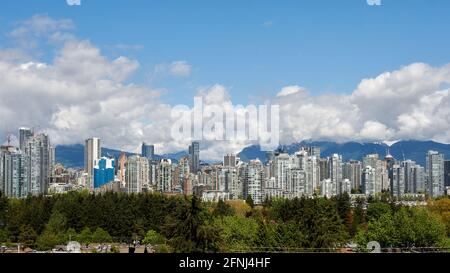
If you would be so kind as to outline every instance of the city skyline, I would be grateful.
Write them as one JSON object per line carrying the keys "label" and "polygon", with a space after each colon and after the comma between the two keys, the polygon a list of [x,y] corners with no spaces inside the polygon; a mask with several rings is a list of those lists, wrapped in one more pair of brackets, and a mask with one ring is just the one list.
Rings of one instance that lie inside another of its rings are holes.
{"label": "city skyline", "polygon": [[[15,131],[18,124],[33,127],[52,136],[53,144],[78,144],[89,137],[98,136],[104,141],[104,146],[139,153],[142,143],[152,143],[161,154],[182,151],[196,138],[171,142],[171,112],[179,103],[191,107],[196,96],[202,97],[206,105],[272,104],[280,107],[280,143],[289,144],[308,139],[338,141],[385,141],[389,143],[404,139],[429,140],[450,144],[450,116],[447,111],[449,107],[450,61],[444,44],[448,44],[448,18],[442,14],[448,2],[415,1],[407,5],[388,2],[380,6],[371,6],[362,0],[349,3],[327,2],[326,8],[313,1],[290,1],[274,10],[265,4],[250,1],[238,9],[230,2],[218,4],[228,12],[212,20],[215,5],[185,6],[193,14],[176,17],[170,15],[147,18],[140,12],[135,16],[138,21],[114,20],[123,3],[108,3],[107,7],[87,0],[81,6],[68,6],[65,1],[29,3],[18,13],[7,13],[2,18],[0,32],[0,74],[3,83],[0,87],[0,140]],[[202,154],[208,159],[217,160],[230,151],[236,153],[256,142],[248,140],[202,141]],[[143,11],[168,11],[171,6],[167,4],[152,4],[143,1],[135,3]],[[101,24],[90,25],[94,13],[99,10],[110,13]],[[261,13],[252,15],[242,22],[242,13],[257,8]],[[309,14],[319,10],[329,15],[325,21]],[[5,3],[4,10],[17,10],[18,1]],[[116,37],[110,33],[109,23],[118,29]],[[215,28],[199,28],[206,22],[210,22]],[[415,35],[405,35],[415,28]],[[359,25],[357,29],[345,27]],[[199,39],[187,39],[191,35]],[[297,16],[296,11],[306,16]]]}
{"label": "city skyline", "polygon": [[85,141],[84,154],[84,169],[67,169],[55,159],[55,151],[50,142],[51,136],[37,133],[32,130],[22,127],[19,128],[20,140],[19,147],[12,144],[1,146],[0,155],[0,191],[10,197],[23,198],[30,194],[35,196],[66,192],[83,189],[93,192],[124,192],[129,193],[158,192],[171,195],[198,195],[206,201],[245,199],[251,198],[255,204],[261,204],[267,198],[295,198],[321,196],[329,198],[349,194],[375,197],[388,192],[391,197],[399,199],[410,196],[426,196],[434,198],[446,195],[450,189],[448,178],[450,172],[448,161],[443,154],[437,151],[429,150],[424,154],[426,165],[422,166],[409,158],[395,159],[387,149],[384,159],[377,153],[366,153],[361,160],[344,160],[341,154],[335,153],[322,157],[321,147],[302,145],[292,154],[283,148],[268,152],[267,160],[252,159],[247,162],[241,160],[239,155],[230,153],[223,155],[222,162],[209,164],[202,161],[200,143],[194,141],[189,145],[187,154],[175,162],[168,158],[156,158],[153,146],[143,142],[141,154],[122,154],[113,156],[102,154],[101,138],[90,138]]}

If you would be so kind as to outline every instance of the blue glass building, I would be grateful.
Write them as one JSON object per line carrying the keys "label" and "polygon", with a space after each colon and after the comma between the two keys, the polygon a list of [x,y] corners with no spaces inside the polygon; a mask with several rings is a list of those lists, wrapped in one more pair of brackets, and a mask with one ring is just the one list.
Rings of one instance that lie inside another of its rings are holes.
{"label": "blue glass building", "polygon": [[149,160],[153,160],[155,156],[154,151],[155,153],[155,150],[154,145],[148,145],[145,143],[143,143],[142,146],[142,154],[141,152],[142,157],[145,157],[149,159]]}
{"label": "blue glass building", "polygon": [[98,188],[106,184],[114,181],[115,180],[115,176],[114,159],[110,159],[105,157],[102,157],[98,162],[94,168],[94,188]]}

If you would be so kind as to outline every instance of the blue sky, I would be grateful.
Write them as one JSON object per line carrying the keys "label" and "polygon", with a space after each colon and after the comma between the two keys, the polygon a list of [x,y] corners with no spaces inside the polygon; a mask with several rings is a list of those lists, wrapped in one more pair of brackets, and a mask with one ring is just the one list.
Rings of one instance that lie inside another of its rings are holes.
{"label": "blue sky", "polygon": [[[227,87],[235,103],[249,103],[255,98],[275,96],[283,86],[298,85],[306,87],[313,95],[327,93],[351,93],[363,78],[374,77],[386,71],[391,71],[414,62],[425,62],[431,65],[439,66],[449,62],[450,27],[450,0],[382,0],[382,6],[369,6],[365,0],[324,1],[251,1],[206,1],[82,0],[82,6],[68,6],[65,0],[38,1],[16,0],[2,2],[0,17],[1,44],[6,45],[10,42],[6,35],[18,21],[25,20],[36,14],[46,14],[55,19],[71,18],[76,26],[75,34],[80,38],[88,39],[111,58],[123,55],[137,59],[142,64],[138,72],[131,80],[156,88],[168,89],[163,99],[170,103],[192,103],[192,97],[198,92],[198,88],[219,83]],[[192,67],[191,77],[166,77],[150,79],[157,64],[168,63],[178,60],[186,60]],[[113,47],[118,44],[138,45],[137,49],[118,50]],[[49,58],[54,57],[50,48],[45,54]]]}

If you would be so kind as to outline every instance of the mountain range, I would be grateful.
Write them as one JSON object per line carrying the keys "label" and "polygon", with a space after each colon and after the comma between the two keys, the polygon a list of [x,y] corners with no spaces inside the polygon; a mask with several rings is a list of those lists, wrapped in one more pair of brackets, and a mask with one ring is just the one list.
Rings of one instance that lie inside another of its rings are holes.
{"label": "mountain range", "polygon": [[[74,145],[58,145],[55,150],[56,162],[60,163],[68,168],[84,168],[84,146],[80,144],[76,144]],[[172,160],[173,162],[177,163],[180,159],[188,154],[187,152],[180,152],[176,153],[160,155],[155,155],[155,159],[167,158]],[[106,156],[111,157],[118,158],[122,152],[122,151],[114,149],[106,148],[101,149],[102,156]],[[131,156],[135,153],[125,152],[126,156]]]}
{"label": "mountain range", "polygon": [[[290,154],[297,152],[302,147],[319,147],[321,151],[321,156],[326,157],[336,153],[342,155],[344,161],[355,160],[362,160],[363,157],[368,154],[379,154],[381,158],[384,158],[388,151],[396,160],[411,159],[421,166],[425,166],[426,162],[426,153],[430,150],[438,151],[443,154],[446,159],[450,159],[450,145],[439,143],[432,141],[419,141],[409,140],[407,141],[399,141],[390,146],[384,143],[363,143],[353,142],[341,143],[321,141],[304,141],[279,147],[284,151]],[[268,161],[267,160],[266,152],[261,150],[260,146],[254,145],[244,149],[238,154],[242,161],[246,162],[257,158],[264,162]]]}
{"label": "mountain range", "polygon": [[[426,157],[426,153],[430,150],[434,150],[444,154],[446,159],[450,159],[450,145],[439,143],[432,141],[419,141],[409,140],[407,141],[400,141],[390,146],[384,143],[364,143],[352,142],[342,143],[322,141],[304,141],[283,146],[279,148],[290,154],[294,154],[302,147],[319,147],[321,151],[321,156],[326,157],[336,153],[342,155],[344,161],[353,160],[361,160],[365,155],[377,153],[383,159],[388,152],[398,160],[410,159],[425,167]],[[75,145],[61,145],[56,147],[56,161],[70,168],[83,168],[84,164],[84,146],[80,144]],[[261,150],[261,146],[253,145],[243,149],[238,155],[242,161],[246,162],[259,158],[263,163],[267,161],[266,152]],[[183,151],[182,152],[159,155],[155,155],[156,159],[167,158],[177,163],[180,159],[189,154]],[[102,156],[108,156],[118,158],[122,151],[108,148],[102,148]],[[128,157],[134,153],[125,152]]]}

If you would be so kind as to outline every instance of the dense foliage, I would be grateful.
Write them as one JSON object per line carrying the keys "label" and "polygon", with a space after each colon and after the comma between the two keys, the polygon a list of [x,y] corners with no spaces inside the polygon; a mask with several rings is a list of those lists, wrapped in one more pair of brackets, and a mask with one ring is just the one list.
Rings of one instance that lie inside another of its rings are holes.
{"label": "dense foliage", "polygon": [[378,241],[383,248],[392,249],[400,248],[410,250],[419,249],[444,250],[449,246],[450,226],[450,199],[430,200],[426,207],[409,207],[398,205],[385,199],[371,199],[369,203],[362,200],[353,200],[347,195],[331,198],[305,198],[289,200],[283,199],[266,199],[263,206],[255,206],[251,197],[244,201],[235,201],[212,203],[204,203],[195,197],[168,197],[158,194],[141,194],[131,195],[115,193],[108,193],[101,195],[92,195],[86,192],[72,192],[67,194],[48,197],[29,197],[25,199],[8,199],[0,194],[0,243],[19,243],[23,246],[41,250],[48,250],[71,241],[77,241],[84,245],[95,243],[129,243],[138,240],[159,252],[279,252],[338,251],[356,243],[361,251],[366,251],[367,242]]}

